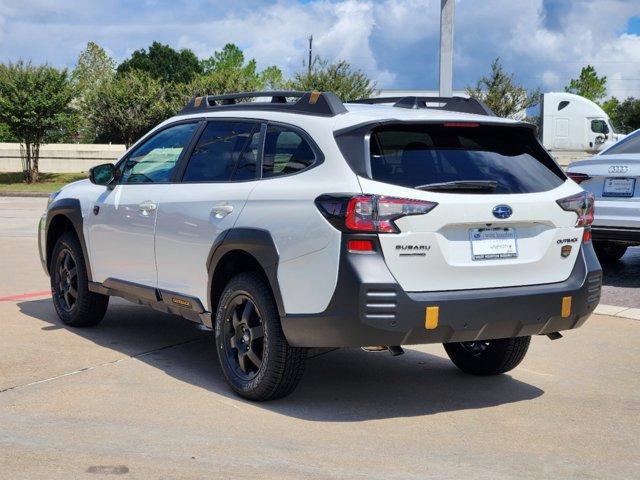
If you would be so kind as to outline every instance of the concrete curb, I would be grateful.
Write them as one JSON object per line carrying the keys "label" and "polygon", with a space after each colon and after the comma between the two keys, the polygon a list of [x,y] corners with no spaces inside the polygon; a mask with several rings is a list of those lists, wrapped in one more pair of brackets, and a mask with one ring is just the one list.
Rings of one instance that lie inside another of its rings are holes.
{"label": "concrete curb", "polygon": [[621,306],[615,306],[603,304],[599,304],[593,313],[597,314],[617,317],[636,320],[640,320],[640,308],[633,308]]}
{"label": "concrete curb", "polygon": [[47,197],[51,194],[48,192],[32,192],[10,191],[6,191],[0,190],[0,197]]}

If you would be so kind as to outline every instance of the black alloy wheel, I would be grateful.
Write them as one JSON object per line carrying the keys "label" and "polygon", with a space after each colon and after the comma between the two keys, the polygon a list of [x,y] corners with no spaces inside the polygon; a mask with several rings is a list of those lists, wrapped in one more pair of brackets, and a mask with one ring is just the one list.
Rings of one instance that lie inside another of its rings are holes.
{"label": "black alloy wheel", "polygon": [[231,278],[225,286],[217,306],[214,324],[216,348],[223,375],[234,392],[245,398],[256,401],[271,400],[285,396],[292,392],[302,377],[306,358],[306,349],[289,345],[282,330],[281,319],[271,290],[266,278],[258,272],[243,272]]}
{"label": "black alloy wheel", "polygon": [[72,232],[66,232],[56,241],[51,255],[50,276],[53,303],[58,316],[65,324],[74,327],[84,327],[95,326],[104,318],[109,302],[109,296],[89,291],[89,280],[82,248],[78,239]]}
{"label": "black alloy wheel", "polygon": [[252,380],[257,374],[263,362],[264,342],[264,332],[261,314],[252,299],[244,293],[240,293],[231,300],[226,320],[222,331],[227,363],[241,379]]}
{"label": "black alloy wheel", "polygon": [[58,303],[66,312],[71,312],[76,306],[78,299],[78,274],[77,263],[71,251],[67,248],[63,248],[59,252],[56,258],[53,283],[54,287],[54,293],[57,297]]}

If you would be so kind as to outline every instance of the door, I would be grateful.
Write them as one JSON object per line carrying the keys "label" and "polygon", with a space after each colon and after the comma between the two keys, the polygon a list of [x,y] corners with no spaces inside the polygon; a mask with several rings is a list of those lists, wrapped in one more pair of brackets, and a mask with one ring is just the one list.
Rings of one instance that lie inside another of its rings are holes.
{"label": "door", "polygon": [[233,227],[243,209],[251,190],[255,187],[257,175],[257,165],[261,143],[261,125],[256,122],[237,120],[216,120],[209,122],[198,140],[191,156],[182,169],[182,182],[163,192],[159,202],[156,232],[156,260],[158,272],[158,288],[200,299],[203,305],[207,305],[207,287],[208,281],[207,260],[213,244],[220,233]]}
{"label": "door", "polygon": [[177,162],[199,124],[193,122],[174,125],[163,129],[129,153],[121,163],[118,170],[119,182],[114,188],[108,189],[96,200],[87,219],[91,261],[95,281],[103,282],[108,278],[112,278],[155,287],[157,281],[155,259],[154,235],[158,204],[158,200],[163,191],[167,190],[175,173]]}

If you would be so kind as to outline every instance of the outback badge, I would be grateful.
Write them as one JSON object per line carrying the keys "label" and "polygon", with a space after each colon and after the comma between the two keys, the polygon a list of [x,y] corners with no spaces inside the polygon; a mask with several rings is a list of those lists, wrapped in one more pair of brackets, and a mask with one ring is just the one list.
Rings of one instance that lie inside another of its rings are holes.
{"label": "outback badge", "polygon": [[561,257],[564,258],[568,257],[571,253],[572,249],[572,246],[570,245],[565,245],[561,247]]}

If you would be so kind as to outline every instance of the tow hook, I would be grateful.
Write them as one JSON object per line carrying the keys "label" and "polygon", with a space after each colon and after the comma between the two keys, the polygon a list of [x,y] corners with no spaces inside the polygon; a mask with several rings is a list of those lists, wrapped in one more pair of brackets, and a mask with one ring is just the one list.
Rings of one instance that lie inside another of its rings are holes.
{"label": "tow hook", "polygon": [[401,346],[366,346],[361,348],[363,351],[371,353],[388,351],[392,356],[398,356],[404,354],[404,351]]}
{"label": "tow hook", "polygon": [[552,333],[548,333],[547,335],[550,340],[555,340],[563,338],[563,335],[558,332],[550,332]]}

